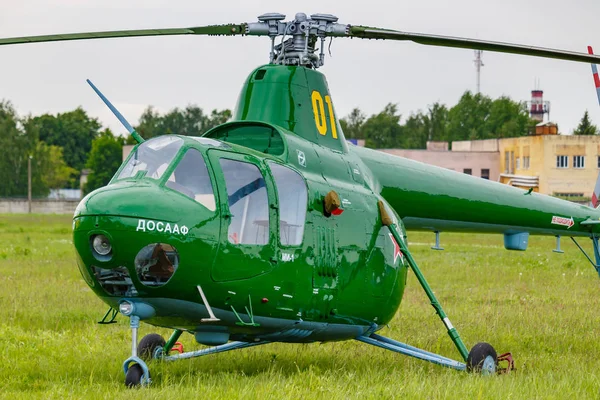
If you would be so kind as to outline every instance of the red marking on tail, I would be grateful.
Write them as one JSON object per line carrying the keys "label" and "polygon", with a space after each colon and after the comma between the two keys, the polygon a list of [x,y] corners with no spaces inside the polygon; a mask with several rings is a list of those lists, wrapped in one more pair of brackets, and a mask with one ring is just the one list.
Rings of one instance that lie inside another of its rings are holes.
{"label": "red marking on tail", "polygon": [[595,84],[596,89],[597,88],[600,88],[600,79],[598,73],[594,73],[593,76]]}
{"label": "red marking on tail", "polygon": [[592,204],[594,208],[597,208],[598,206],[598,199],[596,193],[593,193],[592,196]]}

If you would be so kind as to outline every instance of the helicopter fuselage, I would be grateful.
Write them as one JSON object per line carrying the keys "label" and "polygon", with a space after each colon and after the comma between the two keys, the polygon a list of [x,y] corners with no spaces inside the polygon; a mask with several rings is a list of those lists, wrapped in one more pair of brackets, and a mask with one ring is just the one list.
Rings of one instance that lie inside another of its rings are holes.
{"label": "helicopter fuselage", "polygon": [[[167,142],[166,136],[140,144],[117,173],[111,184],[90,194],[80,204],[74,218],[74,239],[82,275],[98,296],[115,309],[123,298],[150,305],[156,312],[145,322],[194,332],[201,342],[214,343],[214,337],[241,340],[322,341],[355,337],[390,321],[401,301],[407,270],[403,257],[386,227],[382,226],[377,203],[382,199],[371,191],[362,174],[353,172],[351,163],[341,154],[327,164],[331,151],[300,140],[282,128],[256,122],[234,122],[220,127],[220,132],[257,134],[260,129],[284,142],[282,156],[269,155],[230,143],[203,138],[173,137],[163,148],[157,142]],[[201,156],[206,166],[207,193],[192,195],[179,188],[187,183],[179,171],[191,153]],[[170,164],[152,170],[150,157],[144,153],[156,144],[158,151],[175,153]],[[333,189],[341,199],[341,215],[328,214],[324,209],[324,197]],[[112,245],[109,257],[98,255],[92,241],[98,235],[106,236]],[[219,321],[201,322],[208,314],[208,306]],[[160,265],[161,251],[171,260]],[[134,164],[149,168],[135,170]],[[210,201],[205,200],[209,194],[215,197]],[[329,174],[320,173],[325,166]]]}
{"label": "helicopter fuselage", "polygon": [[[108,186],[95,191],[82,200],[74,216],[74,241],[81,273],[94,292],[114,309],[125,300],[150,306],[145,322],[194,333],[200,344],[222,344],[229,340],[306,342],[349,339],[372,332],[391,320],[400,304],[405,287],[408,265],[388,227],[382,223],[380,202],[406,242],[405,227],[433,231],[467,231],[504,233],[508,249],[525,250],[529,232],[549,235],[592,236],[599,226],[584,221],[599,221],[600,214],[594,209],[347,144],[334,112],[324,75],[304,67],[268,65],[253,71],[243,87],[232,122],[214,128],[203,137],[163,136],[137,145]],[[340,200],[333,213],[327,209],[326,198],[331,191]],[[105,241],[110,247],[110,254],[103,254]]]}

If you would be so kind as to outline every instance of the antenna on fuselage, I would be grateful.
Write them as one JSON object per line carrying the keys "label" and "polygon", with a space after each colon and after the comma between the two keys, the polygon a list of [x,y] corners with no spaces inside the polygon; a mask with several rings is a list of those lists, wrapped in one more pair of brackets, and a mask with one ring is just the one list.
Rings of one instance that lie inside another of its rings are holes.
{"label": "antenna on fuselage", "polygon": [[111,111],[128,131],[137,142],[140,143],[144,142],[144,140],[131,125],[124,117],[112,104],[100,91],[89,79],[86,79],[87,82],[96,93],[102,100]]}

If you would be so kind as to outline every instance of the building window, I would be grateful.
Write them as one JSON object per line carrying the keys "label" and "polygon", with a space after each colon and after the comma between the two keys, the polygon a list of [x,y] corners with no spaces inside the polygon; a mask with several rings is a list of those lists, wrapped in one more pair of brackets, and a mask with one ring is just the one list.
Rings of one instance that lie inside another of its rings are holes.
{"label": "building window", "polygon": [[481,178],[484,179],[488,179],[489,181],[490,171],[489,169],[481,169]]}
{"label": "building window", "polygon": [[581,169],[585,167],[585,156],[573,156],[573,167],[576,168]]}
{"label": "building window", "polygon": [[528,169],[530,168],[530,157],[528,156],[524,156],[523,159],[523,169],[527,170]]}
{"label": "building window", "polygon": [[559,168],[568,168],[568,156],[562,155],[558,155],[557,158],[556,167]]}
{"label": "building window", "polygon": [[520,158],[517,157],[516,160],[516,168],[517,170],[520,169]]}
{"label": "building window", "polygon": [[464,168],[466,169],[463,169],[463,173],[468,175],[472,175],[472,169],[468,168]]}
{"label": "building window", "polygon": [[514,151],[511,151],[510,154],[510,168],[509,172],[510,174],[514,174],[515,170],[514,165],[515,167],[515,162]]}
{"label": "building window", "polygon": [[513,174],[514,172],[515,162],[514,151],[505,151],[505,173],[509,174]]}
{"label": "building window", "polygon": [[552,195],[556,197],[565,199],[570,200],[577,200],[583,198],[584,194],[582,193],[567,193],[553,192],[553,194]]}
{"label": "building window", "polygon": [[599,169],[600,167],[600,156],[597,156],[597,165]]}

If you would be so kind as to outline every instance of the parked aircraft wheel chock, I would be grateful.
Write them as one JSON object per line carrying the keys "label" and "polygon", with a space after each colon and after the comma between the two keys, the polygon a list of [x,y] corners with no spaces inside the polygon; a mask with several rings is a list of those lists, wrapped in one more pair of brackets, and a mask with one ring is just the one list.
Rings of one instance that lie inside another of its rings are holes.
{"label": "parked aircraft wheel chock", "polygon": [[506,361],[508,366],[504,367],[498,367],[498,371],[497,369],[498,374],[504,374],[516,370],[515,366],[514,365],[514,361],[510,352],[502,354],[498,357],[498,364],[501,362]]}
{"label": "parked aircraft wheel chock", "polygon": [[183,354],[184,352],[184,347],[182,343],[180,342],[176,342],[174,346],[172,347],[171,351],[176,351],[180,354]]}

